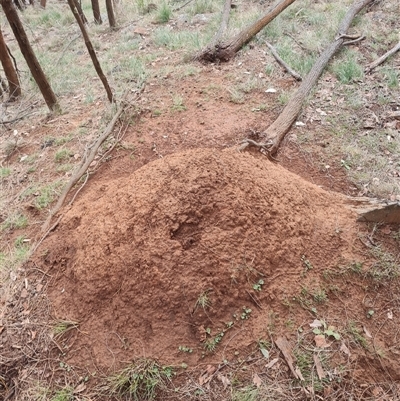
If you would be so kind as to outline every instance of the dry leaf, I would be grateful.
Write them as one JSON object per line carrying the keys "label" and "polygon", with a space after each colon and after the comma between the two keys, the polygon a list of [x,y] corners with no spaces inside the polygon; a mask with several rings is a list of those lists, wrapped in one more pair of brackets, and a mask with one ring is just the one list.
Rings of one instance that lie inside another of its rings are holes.
{"label": "dry leaf", "polygon": [[387,318],[391,320],[393,319],[393,313],[390,309],[387,314]]}
{"label": "dry leaf", "polygon": [[320,320],[315,319],[312,323],[311,323],[308,325],[312,328],[318,328],[323,326],[323,325]]}
{"label": "dry leaf", "polygon": [[73,394],[77,394],[83,392],[86,388],[86,387],[85,383],[82,383],[80,384],[74,389]]}
{"label": "dry leaf", "polygon": [[364,326],[363,325],[363,329],[365,334],[368,338],[372,338],[372,336],[369,330]]}
{"label": "dry leaf", "polygon": [[341,351],[346,354],[346,355],[351,356],[351,355],[350,351],[343,341],[342,341],[341,345],[340,350]]}
{"label": "dry leaf", "polygon": [[279,349],[282,353],[291,371],[295,378],[299,378],[294,368],[294,360],[293,360],[291,348],[289,343],[285,337],[278,337],[275,343]]}
{"label": "dry leaf", "polygon": [[295,374],[296,373],[299,380],[303,381],[305,380],[298,366],[296,366],[295,370]]}
{"label": "dry leaf", "polygon": [[260,377],[259,377],[257,373],[255,373],[253,377],[253,384],[257,386],[258,387],[260,387],[262,385],[262,381]]}
{"label": "dry leaf", "polygon": [[314,363],[317,371],[318,378],[321,380],[326,377],[326,375],[324,371],[321,363],[318,356],[315,353],[313,356]]}
{"label": "dry leaf", "polygon": [[323,335],[316,335],[314,338],[315,343],[318,348],[326,348],[330,346],[330,344],[326,342],[325,336]]}
{"label": "dry leaf", "polygon": [[275,358],[269,362],[265,367],[268,369],[273,367],[279,360],[279,358]]}
{"label": "dry leaf", "polygon": [[223,375],[219,373],[217,376],[217,379],[221,381],[223,385],[224,389],[225,389],[231,384],[229,379]]}
{"label": "dry leaf", "polygon": [[29,294],[28,295],[28,291],[24,288],[23,288],[20,295],[21,298],[27,298]]}

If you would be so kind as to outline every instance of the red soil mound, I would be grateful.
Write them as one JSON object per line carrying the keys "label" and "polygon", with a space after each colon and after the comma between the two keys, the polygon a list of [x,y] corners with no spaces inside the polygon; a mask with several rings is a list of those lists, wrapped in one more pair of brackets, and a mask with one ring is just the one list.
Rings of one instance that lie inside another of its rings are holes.
{"label": "red soil mound", "polygon": [[[339,197],[305,181],[268,161],[235,152],[199,149],[170,156],[148,164],[127,178],[118,179],[100,187],[88,187],[85,193],[65,215],[57,231],[45,241],[44,246],[48,250],[43,263],[51,267],[52,280],[49,295],[54,304],[55,317],[81,322],[73,345],[77,352],[70,356],[73,362],[109,366],[116,361],[126,361],[135,356],[150,356],[169,363],[180,361],[197,362],[204,351],[204,339],[212,346],[214,336],[222,332],[226,334],[217,350],[227,356],[261,337],[268,324],[271,310],[276,310],[285,298],[301,291],[300,280],[307,268],[306,258],[313,261],[313,281],[318,280],[322,269],[333,267],[351,253],[351,242],[355,229],[354,216],[344,208]],[[182,357],[178,346],[185,346],[195,351]]]}

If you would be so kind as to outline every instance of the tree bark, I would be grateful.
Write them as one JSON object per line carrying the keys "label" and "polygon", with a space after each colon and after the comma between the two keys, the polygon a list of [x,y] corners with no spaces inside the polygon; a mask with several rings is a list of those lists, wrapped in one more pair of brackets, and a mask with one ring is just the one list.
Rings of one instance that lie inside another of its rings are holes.
{"label": "tree bark", "polygon": [[78,24],[83,36],[85,43],[94,66],[97,73],[99,77],[102,82],[107,94],[107,96],[110,102],[113,102],[113,95],[111,89],[105,76],[103,72],[87,32],[85,28],[84,24],[75,6],[75,0],[68,0],[68,3]]}
{"label": "tree bark", "polygon": [[11,0],[0,0],[0,3],[16,39],[19,45],[20,49],[35,80],[42,94],[47,105],[51,111],[59,111],[60,109],[57,99],[41,67],[29,42],[28,38],[20,20],[17,12]]}
{"label": "tree bark", "polygon": [[212,48],[208,47],[199,55],[196,58],[202,61],[214,62],[215,61],[228,61],[245,45],[251,41],[253,37],[257,34],[270,22],[296,0],[281,0],[281,1],[268,10],[267,13],[254,23],[241,32],[232,39],[224,43],[218,43]]}
{"label": "tree bark", "polygon": [[81,5],[82,4],[78,1],[80,0],[74,0],[74,3],[78,13],[83,23],[86,24],[88,23],[88,21],[86,17],[83,12]]}
{"label": "tree bark", "polygon": [[331,57],[335,54],[345,41],[346,37],[346,33],[350,26],[355,16],[367,5],[374,0],[356,0],[346,14],[339,27],[335,39],[324,51],[319,57],[310,71],[296,92],[277,119],[269,126],[265,132],[266,141],[262,146],[270,147],[269,151],[272,156],[276,153],[282,140],[295,121],[302,108],[303,103],[325,68]]}
{"label": "tree bark", "polygon": [[106,0],[106,7],[109,24],[109,25],[111,29],[115,29],[116,28],[116,24],[113,7],[112,0]]}
{"label": "tree bark", "polygon": [[0,30],[0,60],[6,77],[8,82],[9,101],[13,101],[17,99],[21,94],[21,89],[17,73],[8,52],[1,29]]}
{"label": "tree bark", "polygon": [[46,7],[47,0],[40,0],[40,5],[44,10]]}
{"label": "tree bark", "polygon": [[97,0],[91,0],[92,7],[94,19],[94,22],[99,25],[102,24],[102,20],[100,12],[99,1]]}

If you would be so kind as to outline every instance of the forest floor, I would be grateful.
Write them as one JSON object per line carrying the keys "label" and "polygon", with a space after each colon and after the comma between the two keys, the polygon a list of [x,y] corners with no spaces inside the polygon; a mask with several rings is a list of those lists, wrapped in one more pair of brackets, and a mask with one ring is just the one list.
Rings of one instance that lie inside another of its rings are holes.
{"label": "forest floor", "polygon": [[[288,63],[304,77],[325,45],[332,41],[337,25],[352,2],[345,0],[334,2],[298,0],[269,25],[229,63],[201,64],[191,58],[211,40],[219,24],[223,1],[157,2],[154,8],[144,1],[136,0],[130,4],[117,3],[118,29],[91,23],[90,1],[82,4],[89,21],[88,30],[118,103],[125,92],[127,105],[123,115],[84,176],[69,195],[57,223],[44,239],[42,227],[63,189],[114,114],[88,56],[78,28],[66,4],[49,2],[46,9],[28,6],[21,16],[32,44],[60,102],[61,114],[49,114],[19,53],[9,26],[0,14],[2,31],[18,66],[24,94],[19,102],[0,105],[0,237],[0,398],[8,400],[98,400],[149,399],[172,400],[400,400],[400,296],[399,275],[400,227],[357,222],[343,195],[400,200],[400,122],[392,114],[400,109],[400,59],[398,54],[368,75],[363,68],[398,42],[400,4],[395,0],[379,0],[355,19],[354,30],[367,36],[362,42],[345,48],[330,62],[281,147],[275,162],[255,149],[238,153],[239,143],[246,138],[258,140],[283,109],[300,83],[283,71],[265,46],[268,39]],[[227,36],[234,34],[262,14],[269,2],[236,0]]]}

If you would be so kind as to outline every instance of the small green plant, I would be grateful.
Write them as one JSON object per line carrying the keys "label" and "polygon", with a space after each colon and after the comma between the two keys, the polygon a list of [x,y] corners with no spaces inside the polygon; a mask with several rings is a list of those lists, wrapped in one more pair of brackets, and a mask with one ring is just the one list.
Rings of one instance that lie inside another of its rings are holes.
{"label": "small green plant", "polygon": [[362,66],[357,62],[355,56],[351,54],[347,54],[343,59],[335,63],[333,67],[334,72],[339,81],[344,84],[348,84],[353,81],[362,79],[364,75]]}
{"label": "small green plant", "polygon": [[389,88],[393,89],[399,87],[400,74],[396,69],[392,68],[386,68],[383,72],[385,79]]}
{"label": "small green plant", "polygon": [[179,351],[187,353],[192,353],[193,351],[193,349],[186,346],[180,346],[178,347]]}
{"label": "small green plant", "polygon": [[313,265],[311,263],[306,257],[305,255],[302,255],[301,260],[304,266],[304,273],[307,273],[308,271],[313,269]]}
{"label": "small green plant", "polygon": [[109,378],[107,388],[108,392],[113,396],[120,396],[130,400],[139,401],[151,400],[155,398],[157,392],[167,387],[173,375],[173,370],[171,367],[159,365],[157,361],[150,359],[142,358],[136,360],[126,367]]}
{"label": "small green plant", "polygon": [[211,302],[209,294],[211,290],[209,289],[206,290],[200,294],[196,302],[194,310],[195,309],[198,307],[200,307],[204,310],[205,310],[211,307]]}
{"label": "small green plant", "polygon": [[255,401],[258,399],[259,389],[254,387],[255,386],[250,386],[246,387],[237,389],[234,389],[232,395],[232,401]]}
{"label": "small green plant", "polygon": [[288,92],[284,91],[279,94],[278,99],[279,104],[283,106],[287,104],[289,100],[290,96]]}
{"label": "small green plant", "polygon": [[256,291],[260,292],[262,289],[263,284],[264,286],[264,281],[263,279],[259,279],[261,280],[257,280],[259,281],[253,285],[253,289]]}
{"label": "small green plant", "polygon": [[163,1],[159,7],[158,10],[156,18],[156,21],[159,23],[166,23],[170,20],[172,13],[171,7],[169,5],[166,1]]}
{"label": "small green plant", "polygon": [[324,335],[328,337],[332,337],[336,340],[340,340],[341,336],[340,335],[337,331],[335,327],[331,326],[328,326],[324,320],[315,320],[312,325],[314,327],[313,332],[314,334],[319,335]]}
{"label": "small green plant", "polygon": [[8,177],[11,173],[11,169],[9,168],[4,167],[0,167],[0,179]]}
{"label": "small green plant", "polygon": [[381,246],[376,246],[371,249],[372,254],[376,260],[374,264],[367,270],[366,274],[375,280],[380,281],[388,280],[393,279],[399,277],[400,273],[400,266],[396,257],[392,253],[384,251]]}
{"label": "small green plant", "polygon": [[218,344],[221,342],[224,335],[224,331],[221,331],[212,338],[208,338],[204,343],[204,348],[205,346],[206,351],[210,352],[214,352]]}
{"label": "small green plant", "polygon": [[371,319],[374,315],[375,313],[375,311],[373,310],[368,310],[367,314],[367,318]]}
{"label": "small green plant", "polygon": [[0,226],[0,230],[8,230],[21,229],[26,227],[28,223],[28,220],[26,216],[19,213],[18,213],[10,215]]}
{"label": "small green plant", "polygon": [[312,295],[315,302],[320,304],[325,303],[328,299],[326,292],[324,289],[318,289],[314,291]]}
{"label": "small green plant", "polygon": [[240,104],[244,103],[245,99],[244,94],[241,90],[235,87],[229,89],[230,96],[230,100],[231,102],[236,104]]}
{"label": "small green plant", "polygon": [[248,308],[245,305],[242,309],[243,313],[242,311],[241,317],[240,315],[241,320],[247,320],[249,319],[252,312],[252,309]]}
{"label": "small green plant", "polygon": [[51,401],[71,401],[74,399],[74,395],[73,393],[74,389],[71,387],[67,386],[59,390],[57,390],[51,398]]}
{"label": "small green plant", "polygon": [[186,106],[184,105],[183,98],[180,96],[176,96],[173,98],[173,102],[172,109],[174,111],[184,111],[186,110]]}
{"label": "small green plant", "polygon": [[58,164],[59,163],[63,162],[69,159],[73,154],[70,150],[66,149],[62,149],[62,150],[57,151],[55,155],[55,160]]}
{"label": "small green plant", "polygon": [[55,336],[60,336],[64,334],[69,331],[78,327],[78,322],[66,320],[59,320],[54,323],[53,327],[53,331]]}
{"label": "small green plant", "polygon": [[362,330],[361,329],[357,327],[356,323],[353,321],[349,321],[347,329],[348,333],[352,336],[355,342],[363,347],[363,348],[368,349],[368,343],[366,339],[362,334]]}

